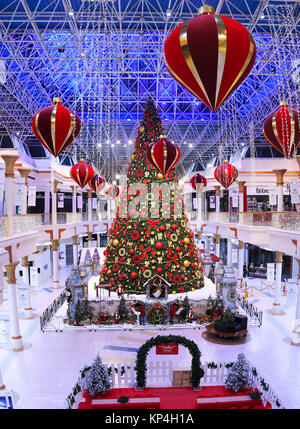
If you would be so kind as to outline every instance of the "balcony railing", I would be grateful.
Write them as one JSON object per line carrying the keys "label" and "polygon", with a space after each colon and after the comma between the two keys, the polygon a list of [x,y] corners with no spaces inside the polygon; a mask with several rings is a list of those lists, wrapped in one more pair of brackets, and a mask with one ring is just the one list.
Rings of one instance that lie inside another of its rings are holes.
{"label": "balcony railing", "polygon": [[300,212],[273,212],[224,212],[216,213],[214,212],[202,213],[201,221],[207,221],[227,223],[247,225],[250,226],[265,226],[278,229],[291,230],[300,232]]}

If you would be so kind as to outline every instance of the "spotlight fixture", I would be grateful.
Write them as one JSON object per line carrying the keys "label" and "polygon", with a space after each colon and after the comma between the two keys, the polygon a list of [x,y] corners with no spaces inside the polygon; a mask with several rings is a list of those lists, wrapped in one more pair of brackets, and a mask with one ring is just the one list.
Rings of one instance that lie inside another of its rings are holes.
{"label": "spotlight fixture", "polygon": [[166,16],[169,17],[170,17],[172,13],[171,9],[168,8],[166,11]]}

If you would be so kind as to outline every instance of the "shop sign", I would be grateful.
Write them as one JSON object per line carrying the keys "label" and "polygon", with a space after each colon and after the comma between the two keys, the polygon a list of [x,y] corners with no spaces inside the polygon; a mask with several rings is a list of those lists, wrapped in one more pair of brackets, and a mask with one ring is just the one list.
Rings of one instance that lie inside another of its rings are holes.
{"label": "shop sign", "polygon": [[172,343],[168,344],[158,344],[156,347],[156,354],[159,355],[174,355],[178,354],[178,344]]}

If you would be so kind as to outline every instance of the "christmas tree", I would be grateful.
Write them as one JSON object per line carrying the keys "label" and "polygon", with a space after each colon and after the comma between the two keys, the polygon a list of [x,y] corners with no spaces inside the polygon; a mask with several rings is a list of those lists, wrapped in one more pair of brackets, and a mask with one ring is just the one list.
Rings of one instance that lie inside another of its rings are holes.
{"label": "christmas tree", "polygon": [[102,395],[111,388],[110,379],[107,368],[103,364],[99,355],[98,354],[90,369],[87,378],[85,388],[88,393],[93,397],[101,393]]}
{"label": "christmas tree", "polygon": [[249,383],[249,363],[243,353],[239,353],[237,357],[237,361],[233,364],[227,377],[225,383],[227,389],[235,392],[235,393],[239,392],[241,388],[248,387]]}
{"label": "christmas tree", "polygon": [[126,320],[128,316],[128,311],[126,307],[125,297],[124,299],[123,295],[120,300],[120,302],[118,308],[118,312],[120,319],[121,323],[126,321]]}
{"label": "christmas tree", "polygon": [[157,274],[165,278],[171,285],[169,292],[179,292],[180,287],[184,287],[184,292],[204,287],[203,269],[198,257],[197,250],[187,216],[184,210],[182,197],[173,167],[164,175],[158,172],[146,158],[146,151],[149,145],[157,141],[163,133],[161,122],[152,99],[148,99],[139,128],[135,144],[135,149],[128,169],[126,189],[122,192],[115,219],[111,228],[107,247],[105,251],[105,260],[100,277],[100,282],[105,285],[110,284],[112,289],[122,286],[124,293],[145,294],[145,290],[143,286],[148,279]]}

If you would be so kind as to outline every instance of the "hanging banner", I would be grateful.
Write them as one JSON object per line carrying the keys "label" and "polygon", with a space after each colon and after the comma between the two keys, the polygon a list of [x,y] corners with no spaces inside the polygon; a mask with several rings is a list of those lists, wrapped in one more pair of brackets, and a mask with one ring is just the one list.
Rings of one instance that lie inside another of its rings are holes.
{"label": "hanging banner", "polygon": [[97,209],[97,198],[92,198],[92,207],[93,209]]}
{"label": "hanging banner", "polygon": [[239,195],[235,194],[233,194],[232,197],[232,207],[234,208],[238,208],[239,206]]}
{"label": "hanging banner", "polygon": [[193,209],[196,210],[197,208],[197,198],[193,198]]}
{"label": "hanging banner", "polygon": [[267,266],[267,282],[271,282],[271,283],[275,281],[275,264],[273,263],[268,263]]}
{"label": "hanging banner", "polygon": [[16,206],[22,206],[24,200],[25,184],[25,179],[23,178],[16,178],[15,181],[15,202],[14,202]]}
{"label": "hanging banner", "polygon": [[277,203],[277,188],[275,187],[270,187],[269,192],[269,205],[271,206],[275,206]]}
{"label": "hanging banner", "polygon": [[78,195],[77,198],[77,207],[78,209],[82,209],[83,205],[82,207],[82,195]]}
{"label": "hanging banner", "polygon": [[291,178],[290,181],[290,188],[291,202],[292,204],[296,204],[300,202],[299,193],[299,179],[297,178]]}
{"label": "hanging banner", "polygon": [[28,206],[36,206],[36,186],[28,186]]}
{"label": "hanging banner", "polygon": [[210,205],[209,203],[211,209],[215,209],[216,208],[215,203],[215,196],[210,196],[210,201],[209,199],[210,203]]}
{"label": "hanging banner", "polygon": [[64,206],[64,193],[58,193],[57,196],[57,207],[59,208],[63,208]]}

